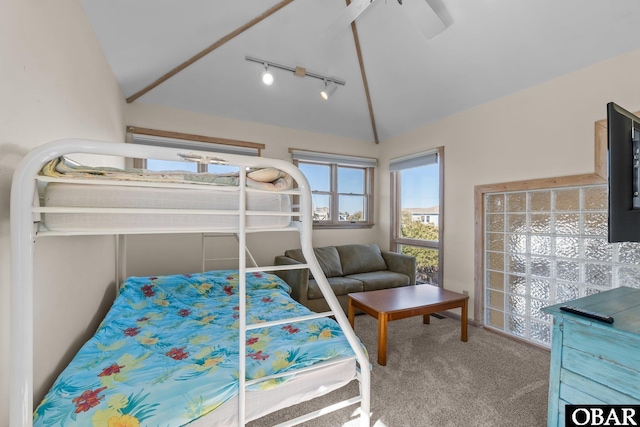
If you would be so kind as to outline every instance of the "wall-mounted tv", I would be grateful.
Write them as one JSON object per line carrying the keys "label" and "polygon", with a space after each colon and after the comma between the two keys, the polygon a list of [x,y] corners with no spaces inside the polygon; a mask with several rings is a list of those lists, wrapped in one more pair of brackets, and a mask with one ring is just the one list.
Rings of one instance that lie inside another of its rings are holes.
{"label": "wall-mounted tv", "polygon": [[638,169],[640,158],[640,118],[622,108],[611,101],[607,106],[608,158],[608,232],[609,242],[640,242],[640,176]]}

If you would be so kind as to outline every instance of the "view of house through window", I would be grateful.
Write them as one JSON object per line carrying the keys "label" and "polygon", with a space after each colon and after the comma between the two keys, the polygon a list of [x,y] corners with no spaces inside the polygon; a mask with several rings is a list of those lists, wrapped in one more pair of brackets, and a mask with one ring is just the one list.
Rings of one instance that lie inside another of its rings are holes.
{"label": "view of house through window", "polygon": [[[367,221],[366,169],[362,168],[308,163],[300,161],[298,166],[308,179],[312,190],[313,215],[314,221],[340,222]],[[337,204],[337,218],[333,217],[333,204]],[[333,169],[335,169],[336,178],[332,184]],[[332,186],[337,188],[332,191]]]}
{"label": "view of house through window", "polygon": [[344,156],[293,150],[294,162],[303,173],[309,182],[312,193],[312,205],[314,226],[343,227],[366,226],[373,225],[373,210],[370,202],[373,191],[373,171],[376,164],[375,159]]}
{"label": "view of house through window", "polygon": [[392,160],[390,166],[392,177],[392,194],[394,201],[393,221],[394,227],[392,235],[392,240],[399,252],[414,256],[417,262],[416,282],[437,285],[441,285],[440,272],[442,263],[440,249],[442,220],[441,215],[442,196],[441,191],[441,177],[442,157],[439,150],[398,159]]}

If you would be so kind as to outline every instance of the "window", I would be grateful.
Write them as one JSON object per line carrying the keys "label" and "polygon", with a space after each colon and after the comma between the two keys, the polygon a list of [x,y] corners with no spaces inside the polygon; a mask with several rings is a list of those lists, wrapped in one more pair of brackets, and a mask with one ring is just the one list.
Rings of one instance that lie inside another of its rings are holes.
{"label": "window", "polygon": [[[235,154],[255,156],[259,156],[264,148],[264,144],[195,135],[132,127],[130,126],[127,134],[128,142],[136,144],[171,147],[183,149],[187,152],[191,150],[209,151],[222,154]],[[194,172],[228,173],[237,172],[238,167],[212,164],[202,164],[185,161],[172,161],[153,159],[133,159],[133,167],[159,171],[178,170]]]}
{"label": "window", "polygon": [[391,247],[399,252],[414,256],[417,262],[416,282],[441,286],[443,214],[443,147],[436,150],[395,159],[390,161],[392,208],[392,220]]}
{"label": "window", "polygon": [[607,239],[607,213],[608,193],[606,184],[555,188],[528,189],[504,192],[506,185],[496,185],[496,191],[483,195],[484,277],[484,291],[475,295],[484,299],[484,321],[486,326],[546,347],[551,346],[552,316],[540,310],[545,307],[587,296],[621,286],[640,287],[640,243],[609,243]]}
{"label": "window", "polygon": [[355,227],[370,227],[374,224],[372,200],[374,168],[377,164],[377,160],[370,158],[338,155],[300,150],[291,150],[294,164],[299,167],[309,182],[312,193],[314,227],[318,228]]}

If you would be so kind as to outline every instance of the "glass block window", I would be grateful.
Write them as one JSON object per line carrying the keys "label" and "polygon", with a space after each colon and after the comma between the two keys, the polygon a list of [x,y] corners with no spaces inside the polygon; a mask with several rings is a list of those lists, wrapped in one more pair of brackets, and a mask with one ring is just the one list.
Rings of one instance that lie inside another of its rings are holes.
{"label": "glass block window", "polygon": [[569,188],[485,194],[484,248],[485,322],[487,326],[535,343],[549,347],[551,340],[551,317],[540,310],[546,306],[575,299],[620,286],[640,288],[640,243],[621,243],[609,244],[607,240],[607,185],[595,185]]}

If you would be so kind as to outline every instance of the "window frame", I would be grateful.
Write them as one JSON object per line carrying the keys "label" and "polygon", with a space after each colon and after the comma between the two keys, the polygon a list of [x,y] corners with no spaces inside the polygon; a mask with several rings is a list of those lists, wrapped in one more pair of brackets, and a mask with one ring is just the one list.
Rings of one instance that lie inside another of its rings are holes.
{"label": "window frame", "polygon": [[401,179],[400,172],[403,170],[394,171],[390,171],[390,183],[391,215],[390,246],[392,251],[399,252],[400,246],[404,245],[436,250],[438,251],[438,286],[443,288],[444,242],[444,147],[438,147],[438,148],[424,152],[425,155],[432,153],[437,155],[437,163],[439,167],[438,173],[439,179],[438,241],[433,241],[405,238],[400,236],[401,218]]}
{"label": "window frame", "polygon": [[[293,164],[298,168],[300,163],[314,165],[329,166],[330,170],[329,179],[329,191],[318,191],[311,189],[312,195],[328,195],[330,198],[330,220],[313,220],[313,229],[328,229],[371,228],[375,225],[374,218],[374,188],[375,166],[367,166],[348,164],[348,161],[341,161],[337,159],[333,161],[328,161],[305,159],[299,159],[294,157]],[[362,170],[364,173],[364,193],[338,193],[338,168],[348,168]],[[339,218],[339,202],[340,196],[352,196],[350,195],[362,196],[364,200],[364,205],[363,214],[365,214],[365,220],[359,221],[341,221]],[[342,156],[346,158],[349,156]]]}
{"label": "window frame", "polygon": [[[191,134],[137,127],[131,126],[127,126],[126,131],[126,139],[127,143],[149,145],[158,145],[179,147],[184,145],[185,150],[192,149],[191,145],[197,144],[197,149],[203,151],[220,152],[221,147],[224,152],[243,155],[253,155],[248,153],[254,151],[256,156],[261,156],[262,152],[265,148],[264,144],[245,141]],[[133,158],[131,164],[134,168],[147,169],[147,158]],[[197,173],[208,172],[208,164],[197,164]],[[139,138],[145,142],[136,142],[136,138]],[[206,144],[212,144],[208,148]],[[154,139],[158,141],[154,144]]]}

